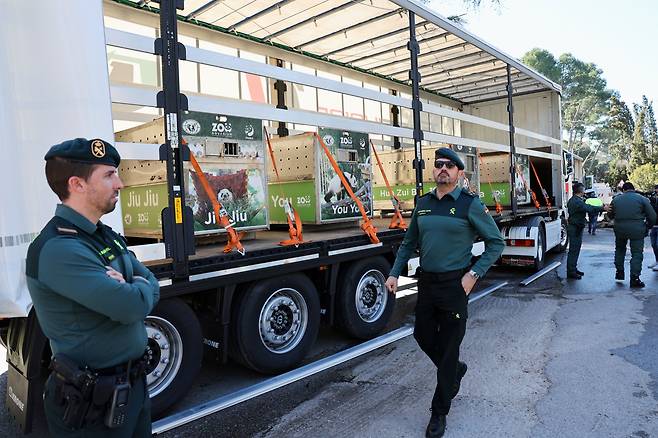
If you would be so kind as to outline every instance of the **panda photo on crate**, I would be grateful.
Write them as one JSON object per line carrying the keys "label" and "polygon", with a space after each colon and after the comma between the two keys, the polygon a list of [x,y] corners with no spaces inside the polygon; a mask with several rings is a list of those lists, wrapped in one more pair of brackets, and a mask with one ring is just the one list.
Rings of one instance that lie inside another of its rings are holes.
{"label": "panda photo on crate", "polygon": [[[327,203],[331,202],[334,197],[336,201],[339,201],[348,198],[349,196],[346,189],[342,184],[340,177],[336,173],[332,178],[329,183],[328,187],[324,195],[324,199]],[[347,172],[342,172],[348,182],[353,192],[356,190],[357,180],[355,176],[351,173]]]}

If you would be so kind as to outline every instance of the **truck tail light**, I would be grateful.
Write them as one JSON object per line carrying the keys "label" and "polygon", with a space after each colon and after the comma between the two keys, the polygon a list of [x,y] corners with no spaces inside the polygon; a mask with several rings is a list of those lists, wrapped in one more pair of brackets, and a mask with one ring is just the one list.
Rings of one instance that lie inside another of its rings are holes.
{"label": "truck tail light", "polygon": [[506,245],[508,246],[525,247],[531,247],[535,246],[535,242],[534,239],[506,239]]}

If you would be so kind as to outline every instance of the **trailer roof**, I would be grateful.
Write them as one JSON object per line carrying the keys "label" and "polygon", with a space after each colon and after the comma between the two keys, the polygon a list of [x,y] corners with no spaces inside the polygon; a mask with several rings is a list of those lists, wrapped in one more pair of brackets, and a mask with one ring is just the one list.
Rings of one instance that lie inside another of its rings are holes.
{"label": "trailer roof", "polygon": [[[416,13],[416,32],[420,50],[418,62],[422,89],[467,104],[506,96],[506,65],[510,65],[515,95],[547,90],[561,92],[560,86],[480,39],[468,31],[414,0],[185,0],[183,10],[179,12],[179,19],[288,49],[399,82],[409,83],[410,56],[407,47],[409,36],[409,12]],[[157,8],[158,4],[150,0],[114,0],[144,8]]]}

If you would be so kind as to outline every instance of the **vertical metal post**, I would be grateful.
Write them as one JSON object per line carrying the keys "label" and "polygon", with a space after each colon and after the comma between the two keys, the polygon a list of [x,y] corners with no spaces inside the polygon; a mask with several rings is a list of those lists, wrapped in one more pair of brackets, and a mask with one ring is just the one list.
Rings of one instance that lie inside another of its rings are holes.
{"label": "vertical metal post", "polygon": [[516,215],[517,211],[516,180],[516,163],[515,140],[515,133],[513,113],[513,91],[511,79],[511,66],[508,64],[506,69],[507,73],[507,93],[508,101],[507,108],[509,119],[509,131],[510,153],[510,180],[511,184],[510,197],[511,206],[513,215]]}
{"label": "vertical metal post", "polygon": [[179,77],[179,59],[185,59],[184,46],[178,42],[176,8],[183,9],[183,0],[160,0],[160,36],[155,43],[155,53],[161,56],[163,90],[158,93],[157,99],[159,107],[164,109],[164,122],[165,144],[160,147],[160,159],[167,162],[167,177],[169,204],[162,212],[163,232],[167,257],[172,259],[175,279],[184,279],[189,277],[188,256],[194,253],[194,237],[192,211],[185,203],[183,162],[189,158],[189,149],[182,144],[180,111],[187,109],[187,98],[180,94]]}
{"label": "vertical metal post", "polygon": [[[392,116],[391,121],[393,126],[400,127],[399,118],[399,107],[396,105],[391,105],[390,111]],[[393,136],[393,148],[397,150],[401,148],[401,144],[399,136]],[[391,94],[394,96],[398,96],[397,90],[391,90]]]}
{"label": "vertical metal post", "polygon": [[424,162],[422,156],[422,147],[423,133],[421,129],[420,114],[422,107],[419,97],[419,92],[420,74],[418,70],[418,63],[419,45],[416,38],[415,14],[409,11],[410,36],[407,48],[410,53],[411,67],[409,73],[409,78],[412,84],[412,102],[413,124],[413,136],[415,157],[413,163],[416,179],[416,195],[415,200],[423,194],[423,176]]}
{"label": "vertical metal post", "polygon": [[[276,91],[277,104],[275,108],[287,110],[288,108],[286,105],[286,96],[287,86],[284,81],[276,80],[274,84],[274,88]],[[285,137],[289,135],[289,131],[287,127],[285,122],[278,122],[277,133],[278,137]],[[276,63],[277,67],[283,68],[284,64],[283,60],[276,59]]]}

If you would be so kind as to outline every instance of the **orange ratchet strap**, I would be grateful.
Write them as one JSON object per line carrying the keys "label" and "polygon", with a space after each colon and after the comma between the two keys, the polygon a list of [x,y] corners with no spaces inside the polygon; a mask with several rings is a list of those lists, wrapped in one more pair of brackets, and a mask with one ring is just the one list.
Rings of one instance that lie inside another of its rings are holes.
{"label": "orange ratchet strap", "polygon": [[[495,209],[497,214],[501,214],[503,210],[503,208],[500,202],[499,198],[497,194],[493,189],[493,187],[491,181],[488,182],[492,198],[494,199],[495,205]],[[480,164],[480,168],[484,167],[483,166],[483,162],[479,151],[476,152]]]}
{"label": "orange ratchet strap", "polygon": [[376,149],[372,141],[370,141],[371,146],[373,150],[377,163],[385,182],[387,188],[389,192],[394,209],[394,215],[389,226],[389,229],[399,229],[406,230],[408,227],[402,216],[399,208],[400,202],[393,192],[382,165]]}
{"label": "orange ratchet strap", "polygon": [[357,205],[363,218],[363,222],[361,225],[362,230],[367,234],[372,243],[378,243],[380,242],[377,236],[377,229],[369,218],[362,203],[352,190],[344,175],[328,148],[320,136],[315,132],[311,133],[317,138],[334,170],[339,177],[344,187],[351,198]]}
{"label": "orange ratchet strap", "polygon": [[284,196],[283,188],[280,182],[280,177],[276,163],[272,146],[271,145],[270,138],[266,128],[264,126],[263,128],[273,168],[274,169],[281,194],[281,198],[285,200],[284,209],[289,227],[289,233],[290,239],[279,242],[279,245],[285,246],[292,245],[298,246],[299,244],[303,243],[302,223],[299,215],[292,205],[288,198]]}
{"label": "orange ratchet strap", "polygon": [[539,178],[535,167],[530,158],[529,157],[529,161],[532,168],[534,174],[537,180],[541,190],[546,203],[546,206],[550,209],[551,205],[550,199],[548,193],[544,188]]}
{"label": "orange ratchet strap", "polygon": [[516,171],[517,173],[520,177],[527,191],[531,194],[531,198],[534,204],[537,209],[540,209],[540,205],[539,201],[538,201],[535,193],[531,189],[523,176],[523,175],[518,164],[516,166]]}
{"label": "orange ratchet strap", "polygon": [[218,200],[216,195],[210,186],[205,175],[196,159],[192,153],[190,153],[190,160],[208,197],[213,205],[214,213],[217,221],[227,232],[228,241],[223,251],[224,253],[228,253],[235,249],[242,255],[245,255],[245,250],[240,241],[240,239],[245,233],[237,233],[228,219],[228,212]]}

